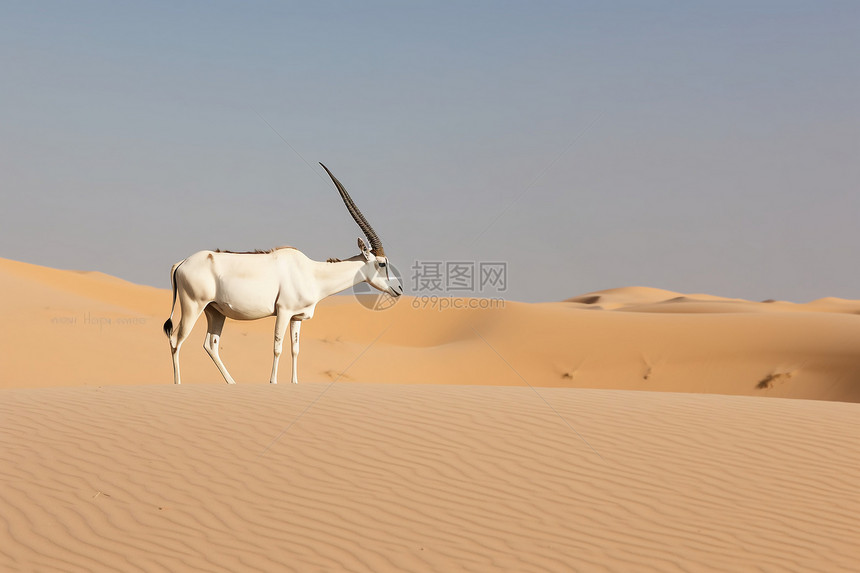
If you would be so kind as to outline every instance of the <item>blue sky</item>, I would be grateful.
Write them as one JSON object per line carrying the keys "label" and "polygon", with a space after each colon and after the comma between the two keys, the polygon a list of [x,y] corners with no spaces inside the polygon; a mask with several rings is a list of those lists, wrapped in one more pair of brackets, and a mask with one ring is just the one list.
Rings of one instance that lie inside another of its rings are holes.
{"label": "blue sky", "polygon": [[290,244],[316,259],[354,255],[358,232],[317,163],[322,160],[342,180],[383,239],[388,253],[407,279],[414,261],[506,261],[509,299],[532,301],[556,300],[605,287],[640,285],[758,299],[808,300],[823,296],[860,297],[860,271],[854,262],[860,239],[860,4],[853,2],[302,2],[57,2],[6,2],[0,20],[0,153],[0,256],[54,267],[100,271],[167,289],[170,265],[199,249],[251,249]]}

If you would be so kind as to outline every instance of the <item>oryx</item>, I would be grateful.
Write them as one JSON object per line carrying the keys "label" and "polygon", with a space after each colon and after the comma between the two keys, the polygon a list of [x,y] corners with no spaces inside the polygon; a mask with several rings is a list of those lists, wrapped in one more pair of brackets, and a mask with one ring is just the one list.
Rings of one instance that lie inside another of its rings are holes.
{"label": "oryx", "polygon": [[[370,247],[358,238],[359,254],[345,260],[314,261],[293,247],[283,247],[264,252],[238,253],[215,251],[200,251],[174,265],[171,270],[173,301],[170,316],[164,325],[164,332],[168,336],[173,360],[175,385],[180,383],[179,351],[201,313],[205,312],[209,324],[204,346],[228,384],[235,383],[219,356],[219,339],[226,318],[250,321],[275,315],[274,359],[270,383],[277,384],[278,364],[286,331],[289,325],[292,360],[292,383],[298,383],[297,362],[301,321],[312,318],[317,302],[363,281],[392,296],[399,297],[403,290],[386,257],[381,241],[354,203],[344,187],[326,167],[320,163],[332,180],[348,210],[369,241]],[[174,332],[172,318],[178,296],[181,312],[178,328]]]}

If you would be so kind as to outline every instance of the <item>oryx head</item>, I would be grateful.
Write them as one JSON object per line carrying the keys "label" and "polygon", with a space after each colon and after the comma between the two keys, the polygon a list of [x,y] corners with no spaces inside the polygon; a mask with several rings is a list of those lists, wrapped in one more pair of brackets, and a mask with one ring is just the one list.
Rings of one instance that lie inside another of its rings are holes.
{"label": "oryx head", "polygon": [[362,270],[365,282],[381,291],[386,292],[395,297],[402,295],[403,289],[386,256],[380,239],[353,201],[344,187],[324,164],[320,163],[332,180],[349,212],[370,242],[369,248],[359,236],[358,241],[358,246],[366,262]]}

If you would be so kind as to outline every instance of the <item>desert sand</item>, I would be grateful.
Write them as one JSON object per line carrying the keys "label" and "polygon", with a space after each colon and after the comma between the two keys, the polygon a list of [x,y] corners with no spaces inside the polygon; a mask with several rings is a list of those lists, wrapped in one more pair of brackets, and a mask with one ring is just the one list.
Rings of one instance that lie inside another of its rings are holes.
{"label": "desert sand", "polygon": [[[51,269],[0,259],[3,327],[0,335],[0,571],[857,571],[860,567],[860,301],[825,298],[804,304],[750,301],[635,287],[589,293],[561,302],[441,310],[439,302],[405,297],[390,310],[371,312],[346,295],[325,300],[303,328],[299,384],[269,385],[273,320],[226,324],[221,355],[239,384],[228,387],[202,348],[203,320],[182,350],[183,385],[174,387],[168,345],[160,327],[170,311],[170,292],[103,275]],[[487,306],[483,302],[459,299],[458,306]]]}

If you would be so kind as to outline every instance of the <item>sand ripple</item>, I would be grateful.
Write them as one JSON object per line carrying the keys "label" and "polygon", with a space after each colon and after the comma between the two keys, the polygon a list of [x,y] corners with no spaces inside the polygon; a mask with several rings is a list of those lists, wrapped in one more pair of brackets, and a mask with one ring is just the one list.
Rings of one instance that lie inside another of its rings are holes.
{"label": "sand ripple", "polygon": [[7,571],[657,571],[856,571],[860,562],[860,495],[860,406],[855,404],[681,394],[569,389],[514,387],[412,386],[335,383],[270,386],[172,386],[5,390],[0,403],[0,570]]}

